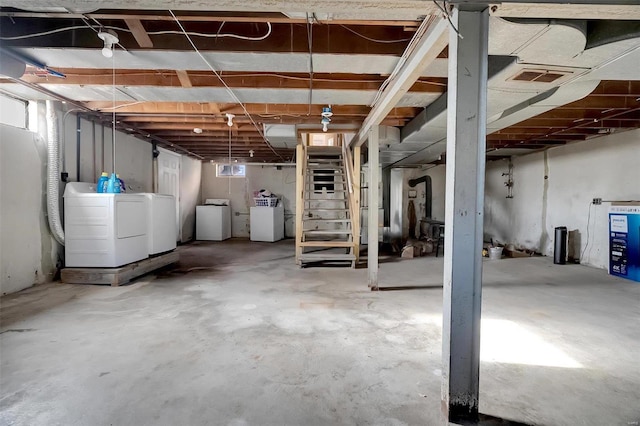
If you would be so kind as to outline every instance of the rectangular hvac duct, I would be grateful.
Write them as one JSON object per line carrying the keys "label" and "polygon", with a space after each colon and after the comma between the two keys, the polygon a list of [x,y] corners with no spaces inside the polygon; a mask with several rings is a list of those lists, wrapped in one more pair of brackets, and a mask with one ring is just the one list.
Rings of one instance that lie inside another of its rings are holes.
{"label": "rectangular hvac duct", "polygon": [[264,124],[264,135],[272,147],[277,148],[295,149],[297,144],[297,130],[295,125],[269,124]]}

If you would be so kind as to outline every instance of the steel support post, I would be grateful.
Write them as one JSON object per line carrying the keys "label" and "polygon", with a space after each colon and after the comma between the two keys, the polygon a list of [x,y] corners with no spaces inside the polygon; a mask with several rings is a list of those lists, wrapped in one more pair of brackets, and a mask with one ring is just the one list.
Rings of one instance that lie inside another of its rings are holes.
{"label": "steel support post", "polygon": [[[451,15],[452,27],[449,32],[448,111],[445,222],[445,241],[443,295],[443,355],[442,406],[445,424],[474,422],[478,417],[482,265],[483,219],[485,168],[488,19],[489,13],[487,6],[461,6],[454,7]],[[454,30],[460,31],[461,38]]]}
{"label": "steel support post", "polygon": [[368,277],[368,284],[370,288],[378,288],[378,256],[379,222],[378,214],[379,204],[379,125],[371,126],[371,128],[368,133],[368,211],[367,224],[368,222],[368,248],[367,255]]}

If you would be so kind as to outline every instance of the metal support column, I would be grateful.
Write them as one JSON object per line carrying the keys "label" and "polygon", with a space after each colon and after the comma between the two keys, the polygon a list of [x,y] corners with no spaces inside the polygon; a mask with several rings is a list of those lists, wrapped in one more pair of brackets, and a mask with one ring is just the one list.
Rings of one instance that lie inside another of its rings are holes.
{"label": "metal support column", "polygon": [[379,202],[379,126],[376,125],[371,127],[368,134],[368,201],[368,215],[367,219],[368,227],[368,249],[367,254],[368,276],[368,284],[370,288],[378,288],[378,262],[379,220],[378,216]]}
{"label": "metal support column", "polygon": [[478,409],[482,269],[483,218],[485,169],[488,18],[487,6],[461,6],[454,7],[451,15],[452,25],[461,32],[460,38],[452,28],[449,33],[448,123],[447,133],[444,278],[443,307],[443,353],[442,406],[445,423],[462,423],[477,421]]}

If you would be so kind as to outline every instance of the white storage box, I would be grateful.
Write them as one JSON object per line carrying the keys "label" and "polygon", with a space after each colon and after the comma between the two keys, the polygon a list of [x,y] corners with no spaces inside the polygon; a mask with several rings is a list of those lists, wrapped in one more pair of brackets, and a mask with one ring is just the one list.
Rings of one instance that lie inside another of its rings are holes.
{"label": "white storage box", "polygon": [[251,241],[256,241],[273,242],[278,241],[284,238],[284,207],[281,205],[276,207],[262,207],[258,206],[250,208],[250,237]]}
{"label": "white storage box", "polygon": [[231,211],[229,199],[206,199],[204,205],[196,207],[196,240],[222,241],[231,238]]}

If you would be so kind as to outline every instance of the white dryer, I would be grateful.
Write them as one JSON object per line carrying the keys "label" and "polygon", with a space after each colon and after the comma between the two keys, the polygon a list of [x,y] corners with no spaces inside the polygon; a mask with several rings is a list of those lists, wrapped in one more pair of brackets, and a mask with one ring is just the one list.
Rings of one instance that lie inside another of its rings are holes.
{"label": "white dryer", "polygon": [[196,206],[196,240],[202,240],[222,241],[231,238],[231,215],[230,200],[226,199],[205,199],[205,205],[200,206]]}
{"label": "white dryer", "polygon": [[95,183],[71,182],[66,184],[64,195],[65,263],[67,267],[116,267],[148,258],[147,219],[147,199],[144,194],[110,193],[96,193]]}
{"label": "white dryer", "polygon": [[173,250],[176,248],[177,235],[176,214],[175,197],[172,195],[149,193],[144,193],[148,203],[147,210],[147,226],[148,248],[148,254],[153,255]]}

